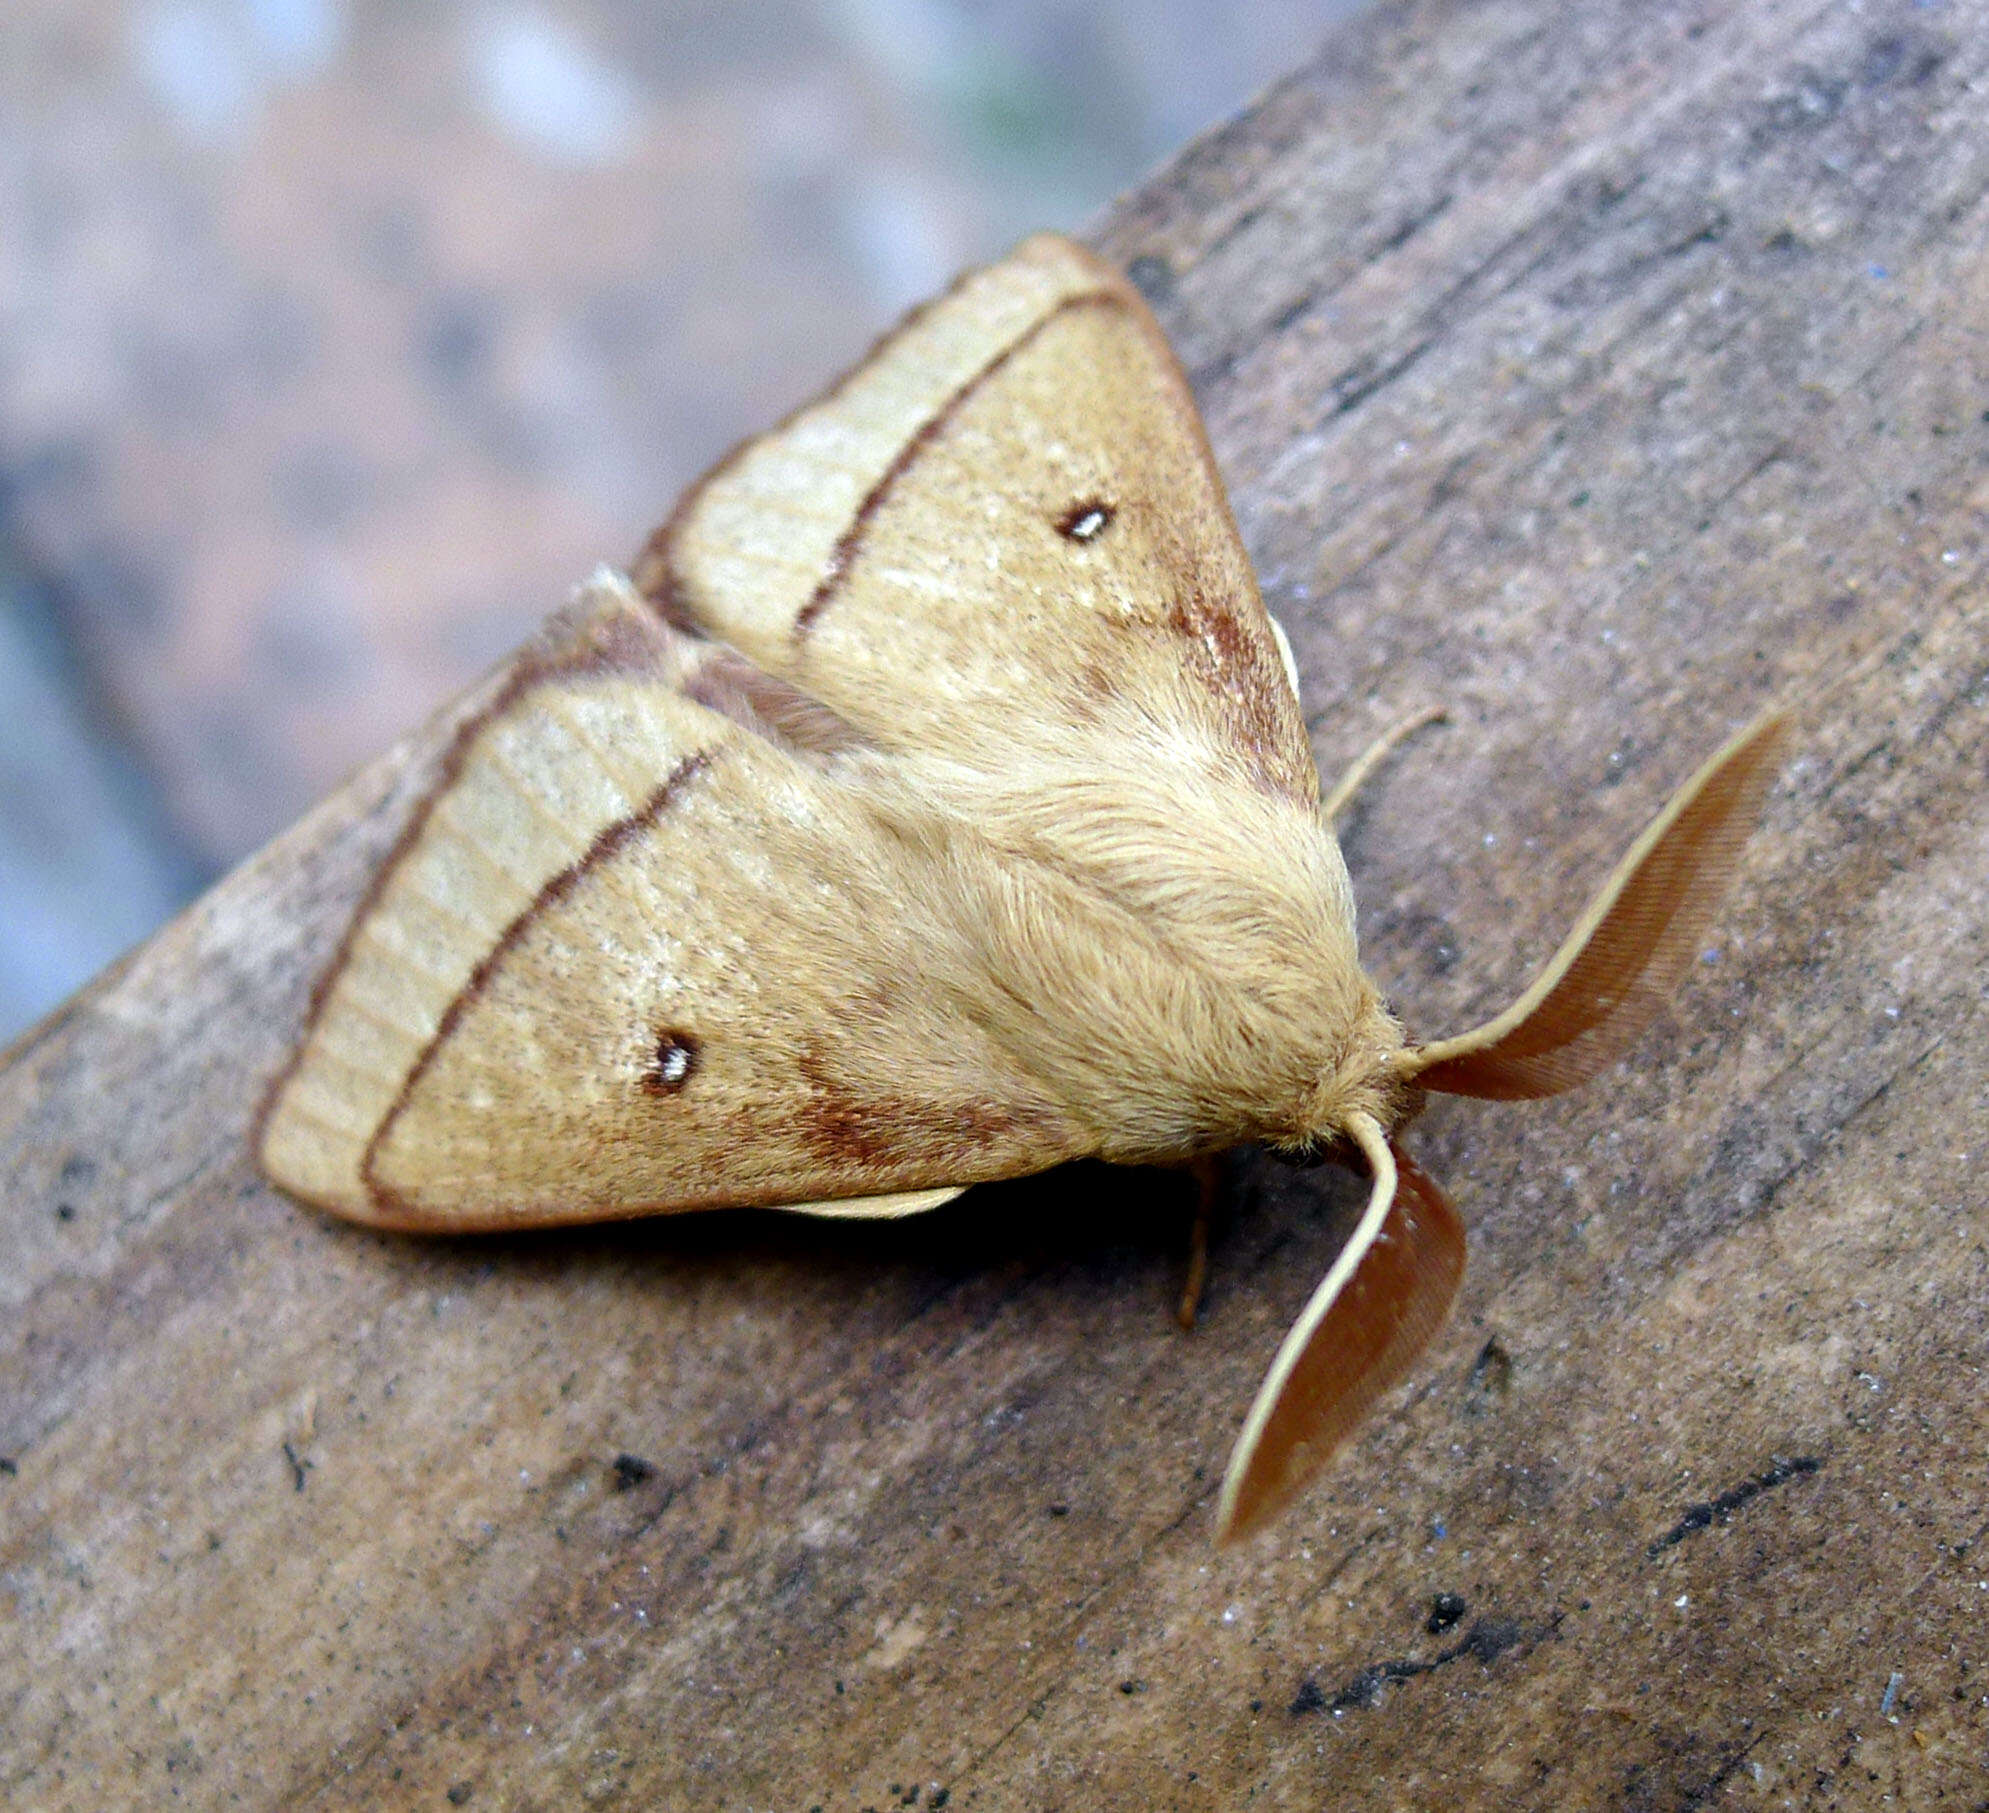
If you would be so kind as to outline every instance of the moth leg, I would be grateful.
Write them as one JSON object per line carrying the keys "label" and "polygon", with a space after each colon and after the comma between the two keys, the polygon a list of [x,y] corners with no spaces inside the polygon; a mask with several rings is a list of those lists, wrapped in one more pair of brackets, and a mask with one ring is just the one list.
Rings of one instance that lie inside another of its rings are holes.
{"label": "moth leg", "polygon": [[1321,819],[1329,828],[1380,764],[1406,738],[1427,725],[1445,720],[1446,712],[1442,706],[1431,706],[1396,723],[1383,733],[1352,763],[1326,797],[1321,809]]}
{"label": "moth leg", "polygon": [[1176,1313],[1180,1326],[1189,1333],[1194,1329],[1206,1284],[1210,1227],[1213,1207],[1220,1190],[1222,1169],[1219,1157],[1210,1153],[1189,1161],[1188,1167],[1197,1184],[1197,1202],[1191,1226],[1187,1270]]}

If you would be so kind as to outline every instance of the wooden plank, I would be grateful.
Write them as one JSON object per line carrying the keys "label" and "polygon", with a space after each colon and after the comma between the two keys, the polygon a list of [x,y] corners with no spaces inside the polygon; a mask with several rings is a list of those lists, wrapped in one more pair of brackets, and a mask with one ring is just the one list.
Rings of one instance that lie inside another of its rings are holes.
{"label": "wooden plank", "polygon": [[1208,1543],[1215,1478],[1249,1393],[1356,1206],[1348,1180],[1240,1160],[1202,1329],[1170,1325],[1187,1202],[1175,1179],[1087,1170],[979,1192],[918,1223],[862,1227],[738,1215],[521,1239],[429,1243],[368,1235],[300,1211],[257,1181],[243,1135],[340,925],[432,763],[443,726],[413,737],[10,1052],[0,1072],[7,1345],[0,1361],[0,1779],[10,1803],[773,1807],[1408,1806],[1973,1804],[1989,1762],[1986,1033],[1989,641],[1983,609],[1989,430],[1989,143],[1979,130],[1989,5],[1509,3],[1384,9],[1114,212],[1097,241],[1142,281],[1192,368],[1270,601],[1294,633],[1321,760],[1330,770],[1396,713],[1435,698],[1453,711],[1381,777],[1349,835],[1370,960],[1418,1029],[1449,1030],[1510,995],[1673,781],[1767,699],[1796,708],[1796,753],[1703,972],[1628,1063],[1582,1096],[1529,1108],[1437,1103],[1411,1137],[1471,1223],[1475,1258],[1455,1323],[1322,1486],[1267,1536],[1220,1555]]}

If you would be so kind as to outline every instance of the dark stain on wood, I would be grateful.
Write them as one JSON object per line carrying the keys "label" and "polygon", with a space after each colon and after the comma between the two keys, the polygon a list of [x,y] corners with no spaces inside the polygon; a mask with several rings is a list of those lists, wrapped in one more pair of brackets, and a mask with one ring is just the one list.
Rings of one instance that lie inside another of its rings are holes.
{"label": "dark stain on wood", "polygon": [[1818,1473],[1824,1464],[1823,1456],[1801,1455],[1786,1459],[1777,1458],[1771,1465],[1707,1501],[1690,1504],[1670,1528],[1651,1543],[1647,1554],[1652,1559],[1715,1523],[1724,1523],[1756,1498],[1791,1481]]}

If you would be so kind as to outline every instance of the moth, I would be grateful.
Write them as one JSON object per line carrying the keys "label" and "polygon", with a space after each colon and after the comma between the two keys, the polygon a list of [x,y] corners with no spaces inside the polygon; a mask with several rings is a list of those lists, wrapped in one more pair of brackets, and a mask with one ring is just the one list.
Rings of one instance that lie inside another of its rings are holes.
{"label": "moth", "polygon": [[1775,766],[1779,719],[1745,730],[1691,777],[1629,852],[1540,977],[1504,1014],[1453,1038],[1414,1042],[1359,965],[1351,884],[1331,824],[1378,749],[1322,800],[1288,644],[1262,604],[1185,377],[1135,289],[1085,249],[1042,235],[905,320],[853,374],[700,481],[625,576],[605,569],[466,720],[347,930],[263,1115],[259,1149],[268,1177],[305,1201],[374,1227],[453,1233],[757,1204],[822,1216],[897,1217],[1083,1155],[1136,1166],[1196,1161],[1242,1142],[1343,1158],[1373,1179],[1358,1225],[1277,1354],[1238,1439],[1218,1502],[1221,1539],[1251,1531],[1290,1499],[1442,1325],[1462,1275],[1464,1234],[1454,1209],[1396,1139],[1429,1090],[1500,1099],[1555,1095],[1619,1057],[1693,958]]}

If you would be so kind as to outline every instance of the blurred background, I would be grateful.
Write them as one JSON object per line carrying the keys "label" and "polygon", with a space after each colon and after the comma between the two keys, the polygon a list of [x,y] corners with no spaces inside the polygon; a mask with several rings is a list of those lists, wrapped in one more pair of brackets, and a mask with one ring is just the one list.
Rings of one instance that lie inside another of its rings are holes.
{"label": "blurred background", "polygon": [[899,311],[1036,226],[1080,228],[1107,200],[1307,55],[1360,0],[54,0],[6,0],[0,11],[0,1042],[26,1026],[524,636],[598,560],[626,561],[686,483],[743,434],[770,423],[848,365]]}

